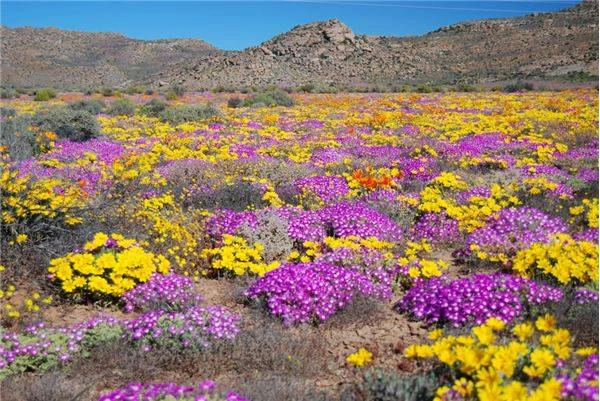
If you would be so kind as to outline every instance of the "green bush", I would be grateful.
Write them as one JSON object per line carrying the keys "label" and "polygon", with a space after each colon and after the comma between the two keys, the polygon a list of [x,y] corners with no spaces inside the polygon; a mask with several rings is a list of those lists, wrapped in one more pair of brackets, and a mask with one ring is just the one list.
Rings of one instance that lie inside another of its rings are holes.
{"label": "green bush", "polygon": [[9,99],[17,97],[18,95],[17,91],[13,90],[15,89],[7,88],[0,88],[0,98],[3,99]]}
{"label": "green bush", "polygon": [[598,76],[596,75],[589,74],[588,72],[582,71],[572,71],[562,77],[564,81],[568,82],[577,83],[581,83],[593,81],[598,81]]}
{"label": "green bush", "polygon": [[55,133],[59,138],[73,141],[82,142],[100,135],[100,127],[95,117],[87,111],[81,110],[74,110],[68,107],[58,106],[35,114],[32,119],[32,125],[39,128],[40,131],[50,131]]}
{"label": "green bush", "polygon": [[107,113],[114,116],[134,116],[136,109],[136,105],[131,100],[124,98],[113,101],[108,108]]}
{"label": "green bush", "polygon": [[503,91],[509,93],[519,92],[526,91],[530,91],[534,89],[533,83],[518,81],[515,83],[504,86]]}
{"label": "green bush", "polygon": [[2,115],[2,133],[0,136],[0,146],[7,147],[9,156],[12,161],[17,161],[27,159],[39,153],[39,147],[37,146],[35,133],[30,130],[31,120],[30,115],[16,115],[13,109],[2,107],[0,112]]}
{"label": "green bush", "polygon": [[315,91],[315,85],[311,83],[307,83],[300,86],[297,90],[300,92],[311,93]]}
{"label": "green bush", "polygon": [[51,88],[42,88],[35,91],[34,101],[47,101],[56,97],[56,92]]}
{"label": "green bush", "polygon": [[0,118],[5,119],[14,117],[17,113],[15,109],[10,107],[0,107]]}
{"label": "green bush", "polygon": [[113,89],[111,88],[106,87],[101,89],[100,88],[100,92],[103,96],[108,97],[112,96],[114,93]]}
{"label": "green bush", "polygon": [[401,377],[394,372],[388,372],[378,370],[365,373],[361,388],[366,401],[429,401],[433,399],[438,383],[434,374],[421,375],[417,375],[406,377]]}
{"label": "green bush", "polygon": [[179,85],[174,85],[164,93],[166,100],[170,101],[179,98],[185,94],[185,88]]}
{"label": "green bush", "polygon": [[132,95],[135,94],[140,94],[144,93],[145,89],[144,87],[140,86],[133,86],[125,89],[125,93]]}
{"label": "green bush", "polygon": [[227,102],[228,107],[232,108],[236,108],[239,107],[242,102],[242,101],[238,96],[234,96],[234,97],[229,98]]}
{"label": "green bush", "polygon": [[105,105],[103,101],[95,99],[87,100],[83,99],[71,103],[67,106],[73,110],[81,110],[86,111],[94,115],[99,114],[104,109]]}
{"label": "green bush", "polygon": [[169,90],[164,93],[164,95],[166,100],[169,101],[177,100],[178,96],[174,91],[170,90]]}
{"label": "green bush", "polygon": [[461,92],[475,92],[477,91],[477,87],[473,85],[469,84],[460,84],[457,88],[458,91]]}
{"label": "green bush", "polygon": [[183,86],[177,85],[173,85],[175,86],[171,87],[171,91],[177,95],[179,97],[183,96],[185,93],[185,89]]}
{"label": "green bush", "polygon": [[255,107],[266,106],[284,106],[288,107],[294,105],[294,100],[289,94],[282,90],[278,89],[275,89],[262,92],[251,96],[243,101],[241,105],[244,107],[257,106]]}
{"label": "green bush", "polygon": [[220,115],[220,112],[218,108],[211,104],[207,104],[203,105],[183,105],[174,107],[170,107],[164,110],[160,115],[161,120],[168,122],[174,125],[177,125],[185,122],[200,121]]}
{"label": "green bush", "polygon": [[168,105],[164,102],[163,102],[158,99],[153,99],[141,106],[139,110],[139,114],[151,117],[159,117],[162,112],[166,109]]}
{"label": "green bush", "polygon": [[421,93],[430,93],[432,92],[432,88],[429,85],[425,84],[418,84],[416,88],[416,92]]}

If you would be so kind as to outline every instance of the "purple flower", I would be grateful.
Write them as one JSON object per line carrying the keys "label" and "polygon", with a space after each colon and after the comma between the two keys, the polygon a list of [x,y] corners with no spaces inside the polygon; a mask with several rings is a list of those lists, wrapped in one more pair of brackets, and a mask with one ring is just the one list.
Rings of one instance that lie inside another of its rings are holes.
{"label": "purple flower", "polygon": [[506,322],[510,322],[522,316],[531,305],[541,305],[545,303],[559,301],[563,296],[562,290],[546,285],[538,284],[530,280],[512,275],[496,273],[498,274],[480,274],[465,278],[454,280],[446,278],[432,278],[428,280],[419,280],[396,305],[399,311],[409,313],[416,318],[424,320],[429,324],[448,322],[456,326],[481,324],[491,317],[496,317]]}
{"label": "purple flower", "polygon": [[537,209],[526,207],[504,209],[489,218],[485,226],[472,232],[467,238],[466,244],[468,250],[474,245],[490,255],[514,255],[517,251],[524,249],[537,242],[546,242],[550,240],[553,234],[567,232],[567,226],[559,217],[552,217]]}
{"label": "purple flower", "polygon": [[325,321],[336,312],[344,307],[357,295],[369,296],[378,294],[378,288],[367,276],[359,271],[325,262],[313,262],[297,264],[287,263],[256,280],[246,292],[247,297],[265,300],[268,308],[273,315],[281,317],[286,325],[316,321]]}
{"label": "purple flower", "polygon": [[124,308],[128,313],[137,310],[144,311],[160,309],[175,310],[180,310],[184,308],[198,304],[202,301],[202,297],[195,290],[194,283],[191,278],[172,273],[167,275],[163,275],[154,273],[150,279],[145,283],[138,285],[124,294],[122,298],[125,304]]}

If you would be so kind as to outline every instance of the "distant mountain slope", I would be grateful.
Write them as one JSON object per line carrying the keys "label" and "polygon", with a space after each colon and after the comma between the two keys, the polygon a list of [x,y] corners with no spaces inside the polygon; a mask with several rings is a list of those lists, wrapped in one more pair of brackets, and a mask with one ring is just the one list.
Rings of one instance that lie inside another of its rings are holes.
{"label": "distant mountain slope", "polygon": [[182,84],[191,88],[225,86],[231,87],[272,85],[295,86],[307,83],[343,85],[416,83],[423,82],[450,83],[463,81],[486,82],[529,77],[550,77],[580,71],[598,75],[598,0],[590,0],[560,12],[529,15],[521,17],[475,21],[442,28],[422,36],[408,37],[381,37],[354,34],[347,26],[337,20],[300,25],[257,46],[240,51],[221,51],[199,40],[136,41],[117,34],[100,34],[29,28],[2,29],[2,82],[16,85],[50,85],[58,87],[82,87],[139,83],[154,85]]}
{"label": "distant mountain slope", "polygon": [[190,39],[177,39],[146,41],[131,39],[120,34],[80,32],[46,28],[41,29],[28,27],[12,29],[0,26],[1,48],[1,64],[2,82],[18,86],[53,86],[59,88],[77,88],[104,85],[115,86],[138,81],[169,67],[175,63],[193,59],[217,50],[202,40]]}

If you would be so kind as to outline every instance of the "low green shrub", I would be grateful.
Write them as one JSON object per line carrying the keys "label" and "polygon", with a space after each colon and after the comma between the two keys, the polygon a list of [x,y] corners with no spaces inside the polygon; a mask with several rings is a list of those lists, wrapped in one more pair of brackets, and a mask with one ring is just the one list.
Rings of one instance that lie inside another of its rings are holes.
{"label": "low green shrub", "polygon": [[139,114],[151,117],[159,117],[162,112],[167,108],[168,104],[158,99],[153,99],[142,105],[139,109]]}
{"label": "low green shrub", "polygon": [[13,98],[18,97],[18,92],[11,88],[0,88],[0,98],[3,99],[9,99]]}
{"label": "low green shrub", "polygon": [[365,396],[365,401],[429,401],[433,399],[436,390],[438,386],[438,381],[434,374],[418,375],[403,377],[394,372],[388,372],[380,370],[376,370],[365,373],[361,388]]}
{"label": "low green shrub", "polygon": [[71,103],[67,106],[73,110],[79,110],[86,111],[94,115],[99,114],[105,108],[105,104],[103,101],[95,99],[87,100],[83,99]]}
{"label": "low green shrub", "polygon": [[36,134],[30,129],[31,119],[29,115],[16,115],[16,111],[10,108],[2,107],[0,110],[0,114],[2,117],[2,126],[0,138],[0,146],[7,148],[8,154],[12,161],[17,161],[26,159],[39,154],[39,148],[36,142]]}
{"label": "low green shrub", "polygon": [[42,88],[35,91],[34,100],[35,101],[47,101],[56,97],[56,92],[51,88]]}
{"label": "low green shrub", "polygon": [[211,104],[207,104],[203,105],[185,105],[170,107],[164,110],[160,115],[161,120],[176,125],[187,122],[196,121],[200,121],[220,115],[219,109],[215,106]]}
{"label": "low green shrub", "polygon": [[278,89],[274,89],[255,94],[244,100],[240,105],[244,107],[248,107],[255,106],[253,107],[268,106],[283,106],[288,107],[294,105],[294,100],[289,94],[282,90]]}
{"label": "low green shrub", "polygon": [[61,106],[57,106],[49,109],[41,111],[35,114],[32,119],[32,125],[36,127],[41,131],[50,131],[55,133],[59,138],[73,141],[82,142],[100,135],[100,127],[95,117],[87,111],[81,110],[74,110],[68,107]]}
{"label": "low green shrub", "polygon": [[134,116],[136,109],[136,105],[131,100],[124,98],[117,100],[110,104],[108,108],[107,113],[114,116]]}
{"label": "low green shrub", "polygon": [[530,91],[534,89],[534,87],[532,83],[528,82],[517,81],[516,83],[509,84],[505,86],[504,85],[503,91],[509,93],[519,92],[526,91]]}
{"label": "low green shrub", "polygon": [[242,101],[239,97],[235,96],[230,98],[229,98],[227,102],[228,107],[232,108],[236,108],[239,107],[242,102]]}

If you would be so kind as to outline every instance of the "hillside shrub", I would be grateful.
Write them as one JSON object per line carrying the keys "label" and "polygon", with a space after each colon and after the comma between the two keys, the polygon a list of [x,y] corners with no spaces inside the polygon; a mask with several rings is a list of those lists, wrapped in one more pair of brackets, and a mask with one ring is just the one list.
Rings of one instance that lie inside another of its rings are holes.
{"label": "hillside shrub", "polygon": [[59,138],[79,142],[85,141],[100,135],[100,127],[94,116],[88,112],[83,110],[74,110],[67,107],[57,106],[44,111],[41,111],[35,114],[32,119],[32,125],[36,127],[43,132],[49,131],[55,133]]}
{"label": "hillside shrub", "polygon": [[401,377],[397,373],[388,371],[377,370],[368,372],[365,374],[361,388],[366,400],[371,401],[427,401],[432,399],[438,386],[438,379],[432,374],[422,375],[424,374],[405,377]]}
{"label": "hillside shrub", "polygon": [[274,89],[255,94],[245,100],[240,104],[244,107],[248,107],[255,106],[253,107],[268,106],[283,106],[288,107],[294,105],[294,100],[289,94],[282,90],[278,89]]}
{"label": "hillside shrub", "polygon": [[236,108],[239,107],[242,102],[242,101],[239,97],[235,96],[228,99],[227,103],[228,107],[232,108]]}
{"label": "hillside shrub", "polygon": [[29,116],[25,115],[15,115],[15,110],[7,107],[1,107],[0,112],[2,119],[2,128],[0,138],[0,146],[5,147],[11,160],[16,161],[23,160],[32,157],[38,153],[38,147],[36,143],[36,134],[30,130],[30,126],[31,120]]}
{"label": "hillside shrub", "polygon": [[526,91],[530,91],[534,89],[534,87],[532,83],[528,82],[517,81],[516,83],[509,84],[505,86],[504,85],[503,91],[508,93],[512,93]]}
{"label": "hillside shrub", "polygon": [[139,114],[151,117],[159,117],[162,112],[166,109],[168,105],[164,102],[158,99],[153,99],[141,106],[139,110]]}
{"label": "hillside shrub", "polygon": [[80,110],[85,111],[93,115],[99,114],[106,106],[104,102],[100,100],[94,99],[89,100],[84,99],[69,103],[68,107],[73,110]]}
{"label": "hillside shrub", "polygon": [[215,106],[211,104],[205,104],[203,105],[184,105],[166,108],[160,115],[160,118],[164,121],[176,125],[187,122],[200,121],[220,115],[219,109]]}
{"label": "hillside shrub", "polygon": [[125,88],[125,93],[132,95],[135,94],[140,94],[144,93],[145,89],[144,87],[140,86],[134,86],[130,87],[129,86],[126,90]]}
{"label": "hillside shrub", "polygon": [[0,98],[3,99],[9,99],[13,98],[18,97],[18,93],[13,89],[9,88],[0,88]]}
{"label": "hillside shrub", "polygon": [[416,88],[416,92],[421,93],[431,93],[433,90],[429,85],[425,84],[418,84]]}
{"label": "hillside shrub", "polygon": [[51,88],[42,88],[35,91],[34,101],[47,101],[56,97],[56,92]]}
{"label": "hillside shrub", "polygon": [[136,106],[131,100],[123,98],[124,99],[119,99],[113,102],[108,108],[107,113],[114,116],[118,115],[121,116],[132,116],[135,114]]}

